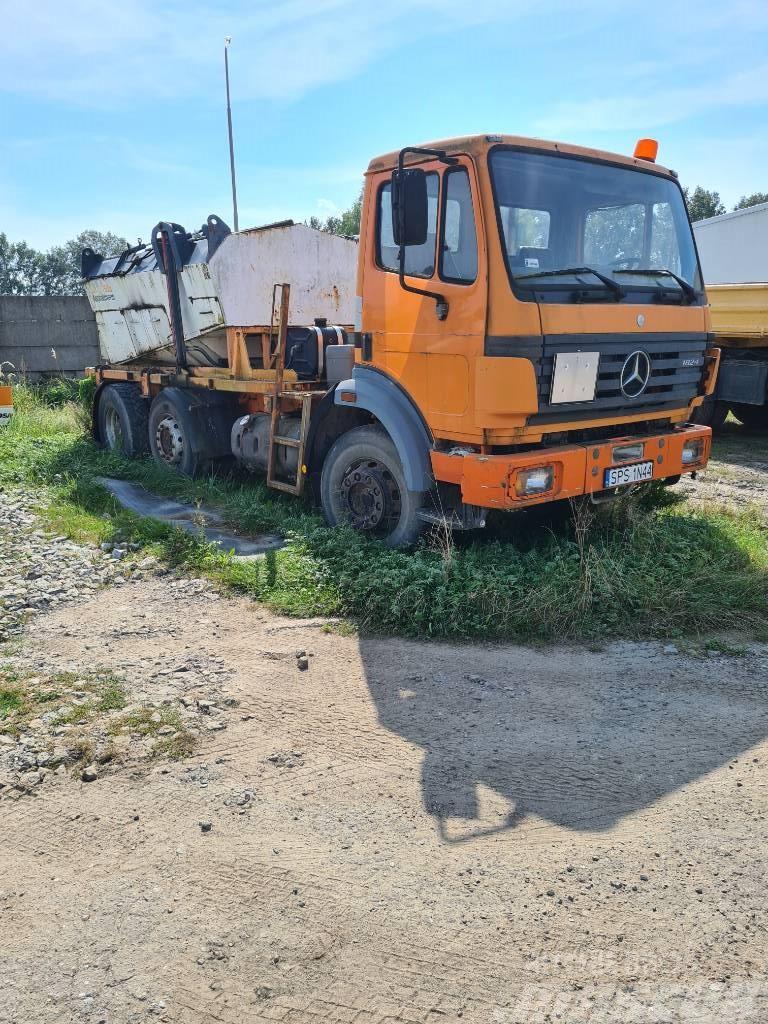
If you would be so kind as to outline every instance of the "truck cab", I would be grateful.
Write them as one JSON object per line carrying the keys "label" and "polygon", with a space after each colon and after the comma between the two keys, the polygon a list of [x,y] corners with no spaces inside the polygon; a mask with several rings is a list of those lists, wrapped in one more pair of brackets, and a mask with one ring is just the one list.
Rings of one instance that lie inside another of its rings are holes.
{"label": "truck cab", "polygon": [[431,463],[435,479],[459,486],[465,506],[508,508],[585,493],[603,497],[623,485],[676,477],[706,464],[710,439],[708,430],[686,425],[714,382],[718,354],[709,346],[709,315],[693,236],[678,178],[646,155],[627,157],[520,137],[483,135],[453,139],[388,154],[370,162],[365,183],[358,276],[359,365],[391,377],[417,407],[433,440]]}

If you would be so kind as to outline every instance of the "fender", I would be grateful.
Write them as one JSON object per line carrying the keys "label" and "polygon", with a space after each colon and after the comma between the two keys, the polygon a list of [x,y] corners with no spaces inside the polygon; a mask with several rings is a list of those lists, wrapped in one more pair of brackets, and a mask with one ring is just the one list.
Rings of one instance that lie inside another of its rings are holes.
{"label": "fender", "polygon": [[408,489],[415,492],[422,492],[430,489],[434,482],[431,465],[430,452],[433,446],[433,438],[418,408],[403,388],[380,370],[364,366],[355,366],[353,376],[337,385],[334,392],[334,405],[354,410],[365,410],[375,417],[387,431],[393,442],[401,459]]}

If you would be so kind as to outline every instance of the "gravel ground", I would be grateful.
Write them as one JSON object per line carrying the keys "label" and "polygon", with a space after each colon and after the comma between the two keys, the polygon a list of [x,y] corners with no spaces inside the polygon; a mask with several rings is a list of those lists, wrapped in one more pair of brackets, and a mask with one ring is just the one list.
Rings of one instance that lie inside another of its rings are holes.
{"label": "gravel ground", "polygon": [[246,601],[218,596],[209,583],[170,573],[138,553],[101,551],[48,535],[31,512],[37,494],[0,492],[1,690],[23,694],[0,734],[0,970],[3,981],[0,1022],[132,1024],[148,1020],[187,1024],[283,1021],[293,1024],[465,1021],[498,1024],[661,1024],[671,1022],[762,1024],[768,1019],[765,845],[768,838],[768,647],[747,643],[739,657],[663,644],[612,644],[605,650],[433,644],[341,636],[332,622],[281,619]]}
{"label": "gravel ground", "polygon": [[751,434],[735,423],[728,422],[715,436],[712,457],[707,467],[695,481],[686,476],[674,490],[696,504],[717,504],[739,509],[750,507],[761,509],[764,516],[768,519],[768,434]]}
{"label": "gravel ground", "polygon": [[[21,695],[21,703],[0,726],[0,793],[16,800],[55,773],[92,781],[117,765],[192,752],[202,733],[223,731],[234,701],[222,696],[222,685],[228,673],[219,657],[185,655],[116,659],[110,656],[109,635],[126,636],[121,626],[84,642],[82,656],[67,661],[51,657],[45,645],[31,655],[22,638],[37,616],[58,608],[75,609],[107,588],[118,588],[143,580],[170,575],[152,558],[133,557],[130,545],[106,544],[99,549],[77,544],[41,528],[38,517],[31,511],[37,496],[28,490],[0,493],[0,641],[6,644],[0,684]],[[127,631],[138,640],[159,635],[172,638],[179,630],[174,625],[141,620]],[[185,594],[210,592],[206,581],[169,580],[169,590],[182,586]],[[62,631],[65,637],[80,636],[76,620]]]}

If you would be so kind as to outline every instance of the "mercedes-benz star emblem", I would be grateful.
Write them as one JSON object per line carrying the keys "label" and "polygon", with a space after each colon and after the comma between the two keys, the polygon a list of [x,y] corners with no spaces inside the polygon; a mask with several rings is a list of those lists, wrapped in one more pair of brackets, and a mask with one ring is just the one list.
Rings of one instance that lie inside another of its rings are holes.
{"label": "mercedes-benz star emblem", "polygon": [[620,382],[621,390],[625,397],[632,399],[639,397],[645,390],[649,382],[651,371],[651,360],[647,353],[640,349],[631,353],[624,362],[620,376]]}

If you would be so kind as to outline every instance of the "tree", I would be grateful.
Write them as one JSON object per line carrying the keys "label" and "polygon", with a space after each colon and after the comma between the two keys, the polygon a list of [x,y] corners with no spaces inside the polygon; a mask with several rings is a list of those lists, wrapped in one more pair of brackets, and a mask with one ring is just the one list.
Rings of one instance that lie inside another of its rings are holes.
{"label": "tree", "polygon": [[80,260],[82,249],[88,246],[105,256],[118,254],[128,247],[127,241],[113,233],[88,230],[81,233],[61,246],[55,246],[44,252],[33,249],[24,242],[11,243],[4,233],[0,233],[0,294],[11,295],[82,295],[83,287],[80,272]]}
{"label": "tree", "polygon": [[43,294],[63,294],[68,295],[81,294],[83,289],[81,277],[81,254],[83,249],[87,247],[104,256],[118,255],[128,247],[128,242],[123,238],[111,232],[102,232],[92,229],[83,231],[60,247],[53,247],[46,255],[46,278],[45,285],[51,290],[46,290]]}
{"label": "tree", "polygon": [[736,210],[744,209],[768,202],[768,193],[762,192],[757,192],[747,196],[742,196],[733,209]]}
{"label": "tree", "polygon": [[692,222],[720,215],[727,212],[718,192],[707,190],[697,185],[692,194],[687,187],[682,189]]}
{"label": "tree", "polygon": [[315,229],[342,236],[358,236],[360,232],[362,201],[363,194],[361,189],[359,196],[352,206],[337,216],[330,216],[324,222],[319,218],[313,216],[307,221],[307,225]]}
{"label": "tree", "polygon": [[24,242],[12,243],[4,232],[0,236],[0,294],[13,295],[26,295],[41,294],[41,287],[43,255],[29,246]]}

